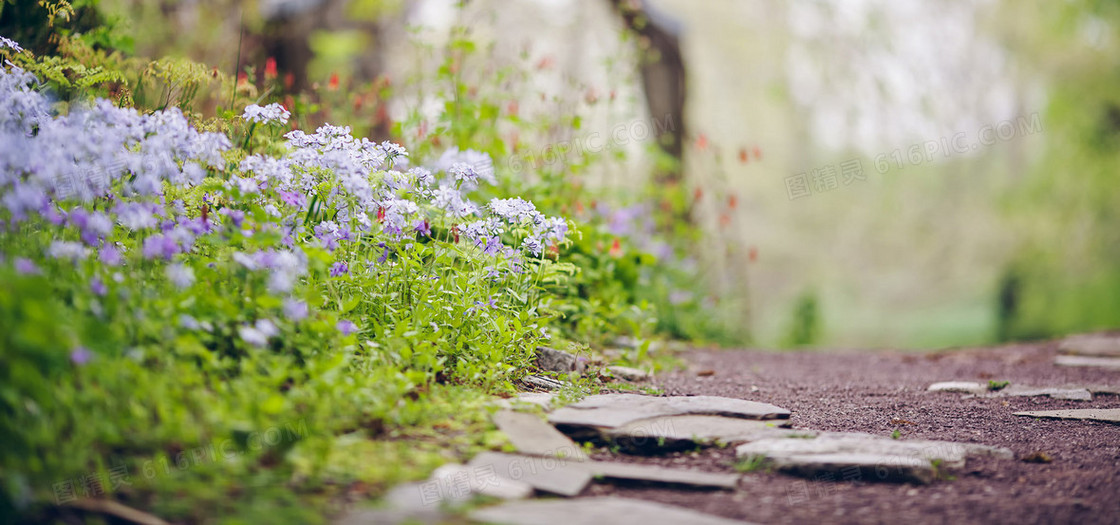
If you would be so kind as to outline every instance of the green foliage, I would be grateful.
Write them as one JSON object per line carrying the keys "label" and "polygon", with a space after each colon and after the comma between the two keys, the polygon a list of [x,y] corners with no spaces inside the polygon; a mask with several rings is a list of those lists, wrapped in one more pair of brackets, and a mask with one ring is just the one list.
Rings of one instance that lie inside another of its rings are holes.
{"label": "green foliage", "polygon": [[820,335],[820,325],[819,312],[816,293],[806,292],[799,297],[794,306],[787,335],[784,344],[788,347],[807,346],[817,341]]}
{"label": "green foliage", "polygon": [[[1120,167],[1120,108],[1120,97],[1114,88],[1119,79],[1115,28],[1120,24],[1120,10],[1115,3],[1086,0],[1060,3],[1035,2],[1037,16],[1014,27],[1001,28],[1010,47],[1024,57],[1023,63],[1031,73],[1047,81],[1047,105],[1040,116],[1047,143],[1008,202],[1008,214],[1025,237],[996,291],[1001,322],[998,335],[1001,340],[1045,338],[1072,332],[1108,329],[1120,326],[1120,258],[1120,193],[1115,191],[1115,174]],[[1085,25],[1097,22],[1109,29],[1098,43],[1086,37]],[[1014,295],[1014,309],[1008,309],[1007,297]]]}

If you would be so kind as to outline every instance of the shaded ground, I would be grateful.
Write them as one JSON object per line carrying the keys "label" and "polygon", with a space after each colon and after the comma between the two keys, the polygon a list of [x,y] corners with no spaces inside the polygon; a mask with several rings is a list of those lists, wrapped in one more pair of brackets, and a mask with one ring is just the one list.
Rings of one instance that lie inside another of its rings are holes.
{"label": "shaded ground", "polygon": [[[925,392],[930,383],[949,380],[1002,381],[1031,386],[1120,384],[1120,371],[1053,366],[1056,343],[1039,344],[918,354],[889,352],[773,353],[750,351],[696,351],[686,355],[690,369],[657,378],[656,383],[670,395],[716,395],[766,402],[790,409],[795,428],[889,434],[898,429],[902,439],[942,439],[1008,447],[1019,457],[1042,451],[1054,460],[1048,463],[970,459],[966,468],[948,471],[950,478],[930,485],[863,483],[840,480],[806,480],[779,474],[755,471],[744,476],[739,492],[705,492],[595,484],[583,496],[613,494],[684,506],[712,514],[761,523],[1120,523],[1120,425],[1073,421],[1039,420],[1011,415],[1016,411],[1070,408],[1120,408],[1119,396],[1097,394],[1092,402],[1056,400],[1045,397],[963,398],[962,394]],[[733,472],[734,450],[727,448],[649,458],[616,455],[602,449],[595,458],[689,467],[712,471]]]}

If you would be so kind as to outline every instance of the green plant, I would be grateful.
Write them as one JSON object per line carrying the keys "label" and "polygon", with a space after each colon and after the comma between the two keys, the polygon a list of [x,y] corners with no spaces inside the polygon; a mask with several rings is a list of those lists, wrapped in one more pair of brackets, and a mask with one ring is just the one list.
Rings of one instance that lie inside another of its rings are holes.
{"label": "green plant", "polygon": [[1010,385],[1010,381],[1004,381],[988,380],[988,390],[993,391],[998,391],[1003,389]]}
{"label": "green plant", "polygon": [[733,467],[736,471],[743,473],[755,472],[764,470],[768,468],[771,463],[765,455],[749,455],[740,458],[736,461]]}

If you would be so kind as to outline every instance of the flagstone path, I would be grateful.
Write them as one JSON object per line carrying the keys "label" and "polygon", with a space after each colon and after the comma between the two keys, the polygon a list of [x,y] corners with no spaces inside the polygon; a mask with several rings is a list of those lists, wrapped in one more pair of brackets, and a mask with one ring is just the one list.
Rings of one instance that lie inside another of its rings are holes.
{"label": "flagstone path", "polygon": [[[472,506],[464,518],[479,523],[538,524],[621,523],[862,523],[866,522],[967,523],[1117,523],[1120,505],[1120,364],[1120,337],[1080,336],[1057,342],[931,353],[696,351],[686,355],[691,368],[651,379],[636,373],[629,379],[661,387],[666,395],[602,394],[562,407],[551,393],[531,393],[499,402],[492,419],[514,446],[510,453],[482,452],[463,465],[442,466],[429,480],[393,489],[380,509],[352,510],[337,523],[461,522],[465,516],[448,512],[449,508],[479,496],[493,503]],[[586,364],[550,351],[548,361],[570,371]],[[1095,365],[1067,366],[1070,357],[1106,360]]]}

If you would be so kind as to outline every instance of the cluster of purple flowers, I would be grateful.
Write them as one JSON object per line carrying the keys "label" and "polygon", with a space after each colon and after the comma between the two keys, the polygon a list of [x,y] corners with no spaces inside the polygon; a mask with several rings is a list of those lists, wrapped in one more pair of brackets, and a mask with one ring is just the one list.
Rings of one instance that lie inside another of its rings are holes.
{"label": "cluster of purple flowers", "polygon": [[[378,246],[377,262],[382,264],[417,235],[430,236],[434,225],[461,232],[481,254],[509,262],[509,271],[519,272],[523,255],[540,256],[545,246],[565,240],[569,226],[565,219],[544,217],[531,202],[518,198],[494,199],[483,209],[467,196],[481,183],[496,184],[492,159],[483,152],[451,148],[430,168],[409,165],[409,153],[400,145],[354,138],[349,127],[323,125],[311,134],[296,130],[284,135],[288,152],[278,157],[255,154],[244,157],[230,174],[231,141],[224,133],[198,132],[177,108],[145,114],[100,99],[61,116],[52,114],[50,101],[39,91],[36,77],[10,65],[0,69],[0,233],[27,223],[57,228],[54,241],[38,255],[75,263],[95,258],[101,268],[124,266],[131,257],[162,263],[167,281],[180,290],[190,288],[197,282],[191,257],[204,236],[247,238],[261,232],[275,232],[284,244],[252,252],[228,251],[232,264],[254,272],[267,272],[268,291],[285,296],[283,316],[296,322],[309,316],[309,304],[294,298],[295,286],[309,271],[303,245],[321,247],[337,256],[328,273],[336,277],[370,268],[344,259],[356,250],[338,249],[365,236]],[[292,115],[280,104],[246,106],[242,119],[259,124],[284,124]],[[240,336],[249,344],[262,347],[277,331],[272,321],[262,320],[239,327]],[[31,258],[13,257],[12,264],[20,275],[43,273]],[[201,206],[195,200],[190,211],[182,200],[167,201],[165,194],[201,193],[205,187]],[[102,273],[89,277],[90,290],[101,296],[108,292]],[[357,326],[347,320],[337,327],[345,334],[356,332]],[[506,245],[503,239],[523,238],[519,249]],[[15,43],[0,37],[0,48],[20,49]],[[485,262],[493,274],[499,264],[489,258]]]}
{"label": "cluster of purple flowers", "polygon": [[95,198],[110,196],[114,186],[119,196],[159,196],[164,181],[180,185],[198,184],[205,173],[204,166],[216,170],[222,169],[222,153],[230,147],[230,140],[221,133],[202,133],[189,126],[186,118],[176,107],[142,116],[135,110],[117,107],[105,99],[76,109],[65,116],[51,116],[49,100],[33,88],[36,83],[33,76],[13,67],[11,71],[0,72],[0,193],[13,221],[22,221],[29,213],[44,214],[47,202],[74,199],[87,203]]}
{"label": "cluster of purple flowers", "polygon": [[289,111],[282,105],[278,103],[273,103],[262,107],[256,104],[252,104],[246,107],[243,113],[242,118],[250,122],[265,124],[277,124],[282,125],[287,123],[291,115]]}
{"label": "cluster of purple flowers", "polygon": [[436,170],[446,172],[457,180],[461,180],[473,184],[480,180],[491,185],[497,184],[492,158],[488,155],[472,149],[461,151],[456,147],[452,147],[444,152],[434,165]]}

